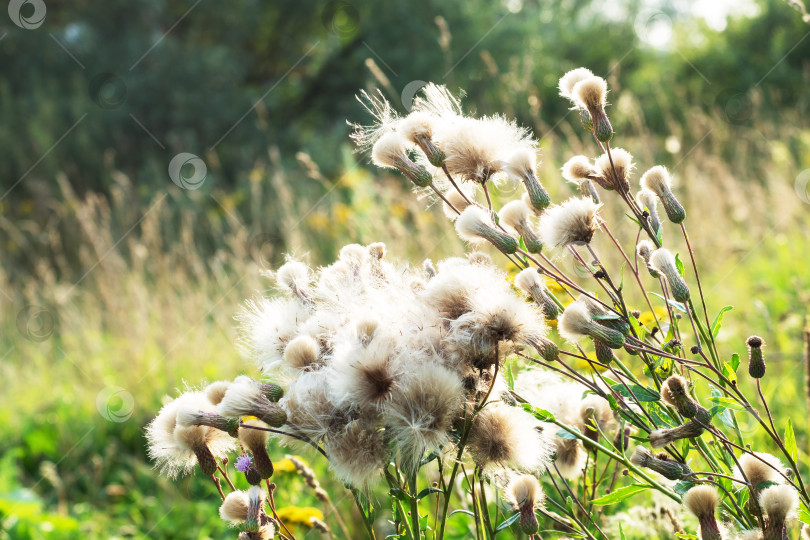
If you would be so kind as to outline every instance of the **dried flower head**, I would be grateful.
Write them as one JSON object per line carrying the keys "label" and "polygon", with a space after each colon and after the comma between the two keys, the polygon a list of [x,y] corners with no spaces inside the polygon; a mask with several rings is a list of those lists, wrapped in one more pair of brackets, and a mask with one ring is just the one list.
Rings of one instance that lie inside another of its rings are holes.
{"label": "dried flower head", "polygon": [[654,455],[647,449],[638,445],[631,456],[630,461],[635,465],[641,467],[648,468],[660,474],[670,480],[679,480],[692,472],[687,465],[668,459],[663,459]]}
{"label": "dried flower head", "polygon": [[445,159],[445,154],[436,144],[433,139],[436,125],[440,120],[435,116],[427,112],[421,111],[414,111],[398,123],[397,130],[403,137],[413,144],[418,146],[426,156],[431,164],[436,167],[441,167]]}
{"label": "dried flower head", "polygon": [[[274,385],[263,385],[245,376],[240,376],[230,385],[217,409],[222,416],[229,417],[239,417],[254,416],[273,427],[279,427],[286,422],[286,414],[283,409],[271,401],[266,393],[265,386],[276,386]],[[269,390],[277,394],[276,401],[280,396],[275,388]]]}
{"label": "dried flower head", "polygon": [[341,427],[337,427],[327,435],[325,450],[329,458],[329,463],[337,478],[355,487],[364,488],[379,478],[383,469],[388,462],[389,453],[384,440],[382,434],[374,423],[365,419],[357,419],[349,422]]}
{"label": "dried flower head", "polygon": [[591,76],[581,80],[574,85],[571,93],[575,104],[581,109],[587,110],[590,116],[590,121],[593,127],[593,132],[596,138],[602,142],[609,142],[613,135],[613,129],[605,112],[607,92],[607,83],[603,78],[596,76]]}
{"label": "dried flower head", "polygon": [[637,254],[640,256],[645,263],[650,274],[653,278],[657,278],[661,275],[650,264],[650,259],[656,248],[652,241],[644,239],[639,241],[636,247]]}
{"label": "dried flower head", "polygon": [[350,122],[349,125],[353,130],[350,136],[353,141],[360,151],[365,151],[371,148],[382,135],[395,129],[396,124],[399,120],[398,116],[389,103],[379,90],[374,94],[370,94],[363,90],[356,98],[366,111],[371,114],[374,120],[373,124],[367,125],[355,124]]}
{"label": "dried flower head", "polygon": [[678,375],[673,375],[666,379],[662,385],[661,390],[661,396],[663,401],[667,404],[675,408],[680,414],[686,418],[692,418],[697,414],[699,405],[692,399],[688,392],[688,382],[682,377]]}
{"label": "dried flower head", "polygon": [[318,361],[320,350],[318,343],[311,337],[306,335],[302,335],[290,341],[287,345],[284,352],[284,359],[286,364],[291,368],[297,370],[303,370],[315,367]]}
{"label": "dried flower head", "polygon": [[249,498],[247,492],[238,490],[227,494],[219,509],[219,513],[222,519],[229,522],[233,526],[238,526],[243,525],[248,515]]}
{"label": "dried flower head", "polygon": [[780,540],[787,538],[786,527],[788,519],[792,517],[797,510],[799,501],[796,491],[790,485],[776,485],[763,490],[759,497],[759,504],[768,517],[764,535],[766,540]]}
{"label": "dried flower head", "polygon": [[594,203],[590,198],[571,198],[559,205],[548,208],[539,219],[539,234],[544,245],[556,247],[590,243],[594,233],[599,228],[598,211],[601,205]]}
{"label": "dried flower head", "polygon": [[231,381],[216,381],[205,387],[204,391],[209,401],[214,405],[218,405],[221,401]]}
{"label": "dried flower head", "polygon": [[540,307],[544,317],[548,320],[553,320],[557,318],[559,314],[559,308],[553,297],[551,292],[546,285],[542,277],[536,269],[528,268],[521,271],[515,278],[515,284],[529,295]]}
{"label": "dried flower head", "polygon": [[262,479],[266,479],[272,477],[274,473],[274,466],[270,458],[266,448],[268,437],[268,432],[260,428],[266,428],[266,425],[255,420],[246,423],[239,428],[238,434],[241,445],[249,450],[253,456],[253,466],[259,474]]}
{"label": "dried flower head", "polygon": [[289,291],[303,302],[312,302],[312,293],[310,286],[309,268],[303,263],[299,261],[290,260],[279,268],[276,274],[277,282],[279,286]]}
{"label": "dried flower head", "polygon": [[597,176],[597,172],[594,168],[590,160],[585,156],[581,155],[577,155],[568,160],[561,169],[563,178],[572,183],[578,186],[584,181],[592,179]]}
{"label": "dried flower head", "polygon": [[648,222],[653,232],[657,234],[661,227],[661,223],[657,211],[657,204],[658,200],[653,192],[643,187],[636,195],[636,200],[641,210],[647,213]]}
{"label": "dried flower head", "polygon": [[782,477],[780,473],[785,468],[782,462],[776,457],[771,454],[757,452],[753,455],[747,453],[743,454],[737,459],[738,467],[735,467],[735,477],[741,481],[747,481],[755,489],[762,489],[757,486],[767,483],[778,483],[782,482]]}

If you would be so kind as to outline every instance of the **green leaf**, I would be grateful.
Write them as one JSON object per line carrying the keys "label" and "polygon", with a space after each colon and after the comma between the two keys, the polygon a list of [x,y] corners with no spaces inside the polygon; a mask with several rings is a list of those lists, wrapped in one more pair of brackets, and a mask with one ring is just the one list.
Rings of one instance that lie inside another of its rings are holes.
{"label": "green leaf", "polygon": [[512,368],[513,363],[511,360],[506,363],[506,378],[508,387],[510,390],[514,390],[515,377]]}
{"label": "green leaf", "polygon": [[684,533],[678,533],[677,535],[678,539],[683,540],[699,540],[699,537],[694,534]]}
{"label": "green leaf", "polygon": [[429,488],[425,488],[418,493],[416,497],[417,501],[422,499],[427,496],[434,493],[441,493],[442,491],[441,489],[434,487],[427,487]]}
{"label": "green leaf", "polygon": [[603,313],[597,314],[591,317],[594,320],[611,320],[622,319],[622,316],[616,313],[607,312]]}
{"label": "green leaf", "polygon": [[756,485],[754,489],[761,491],[767,489],[767,488],[779,485],[779,483],[778,482],[770,481],[763,481]]}
{"label": "green leaf", "polygon": [[497,526],[494,532],[496,533],[501,531],[509,527],[520,517],[520,513],[516,512]]}
{"label": "green leaf", "polygon": [[555,422],[555,416],[550,412],[546,410],[532,406],[532,405],[527,403],[522,405],[523,409],[533,415],[537,419],[543,422]]}
{"label": "green leaf", "polygon": [[619,523],[619,529],[621,540],[626,540],[626,537],[623,530],[621,523]]}
{"label": "green leaf", "polygon": [[697,483],[683,480],[676,482],[672,489],[679,495],[683,496],[688,490],[697,485]]}
{"label": "green leaf", "polygon": [[806,525],[810,526],[810,510],[804,502],[801,502],[798,512],[798,517],[800,521]]}
{"label": "green leaf", "polygon": [[624,500],[636,494],[649,489],[649,487],[641,484],[636,484],[620,488],[604,496],[598,498],[591,501],[591,504],[596,505],[610,505]]}
{"label": "green leaf", "polygon": [[[572,433],[565,429],[561,429],[556,432],[557,436],[563,439],[572,440],[578,439],[578,437]],[[579,433],[579,429],[573,428],[574,430],[575,431]]]}
{"label": "green leaf", "polygon": [[463,509],[456,509],[449,514],[448,517],[453,515],[459,513],[465,514],[474,517],[476,517],[475,513],[469,510]]}
{"label": "green leaf", "polygon": [[616,392],[627,398],[631,398],[634,396],[640,402],[654,402],[660,400],[660,395],[655,390],[637,385],[629,385],[630,391],[622,384],[618,384],[611,387]]}
{"label": "green leaf", "polygon": [[728,362],[724,362],[722,373],[731,383],[731,384],[736,385],[737,383],[737,379],[736,375],[735,370]]}
{"label": "green leaf", "polygon": [[711,396],[708,400],[719,406],[723,409],[728,409],[745,412],[745,408],[740,404],[732,398],[728,397],[720,396]]}
{"label": "green leaf", "polygon": [[666,301],[669,305],[678,310],[686,314],[686,309],[682,303],[675,301],[671,299],[667,299],[660,294],[655,292],[649,293],[660,298]]}
{"label": "green leaf", "polygon": [[403,490],[404,489],[394,487],[389,490],[389,495],[395,499],[403,501],[410,501],[410,497],[408,493]]}
{"label": "green leaf", "polygon": [[730,363],[735,373],[737,372],[735,371],[739,368],[740,362],[740,355],[737,353],[733,353],[731,358]]}
{"label": "green leaf", "polygon": [[713,337],[717,337],[722,324],[723,318],[723,314],[733,309],[733,306],[729,305],[722,308],[715,318],[712,324],[711,329],[711,333]]}
{"label": "green leaf", "polygon": [[629,214],[625,213],[625,216],[633,222],[640,227],[642,227],[640,222]]}
{"label": "green leaf", "polygon": [[787,419],[787,424],[785,429],[784,444],[787,451],[794,463],[798,462],[797,461],[798,453],[796,441],[791,419]]}
{"label": "green leaf", "polygon": [[675,257],[675,261],[677,269],[680,275],[680,276],[685,278],[685,271],[684,266],[681,260],[680,259],[679,254],[676,253]]}

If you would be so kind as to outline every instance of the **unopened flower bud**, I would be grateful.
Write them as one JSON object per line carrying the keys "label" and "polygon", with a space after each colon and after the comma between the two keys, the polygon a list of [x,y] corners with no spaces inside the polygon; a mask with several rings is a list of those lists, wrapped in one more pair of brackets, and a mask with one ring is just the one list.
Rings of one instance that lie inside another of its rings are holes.
{"label": "unopened flower bud", "polygon": [[693,471],[685,464],[674,461],[670,459],[665,455],[654,456],[649,450],[643,447],[637,446],[630,458],[630,462],[637,466],[647,468],[660,474],[670,480],[680,480]]}
{"label": "unopened flower bud", "polygon": [[765,345],[764,341],[761,337],[755,336],[751,336],[745,341],[749,351],[749,359],[748,370],[749,374],[752,378],[759,379],[765,375],[766,370],[766,366],[762,349]]}

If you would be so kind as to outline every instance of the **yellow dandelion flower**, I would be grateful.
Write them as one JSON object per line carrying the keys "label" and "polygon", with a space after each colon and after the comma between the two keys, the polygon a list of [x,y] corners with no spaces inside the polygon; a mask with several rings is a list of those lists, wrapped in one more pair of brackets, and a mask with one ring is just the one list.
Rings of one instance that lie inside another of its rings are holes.
{"label": "yellow dandelion flower", "polygon": [[[276,473],[281,472],[296,472],[297,470],[292,460],[287,457],[279,461],[274,462],[274,469]],[[307,462],[303,458],[299,456],[291,456],[296,458],[308,466]]]}
{"label": "yellow dandelion flower", "polygon": [[323,513],[318,509],[314,507],[304,507],[288,506],[277,510],[278,518],[288,526],[300,526],[311,527],[312,519],[313,518],[323,521],[324,517]]}

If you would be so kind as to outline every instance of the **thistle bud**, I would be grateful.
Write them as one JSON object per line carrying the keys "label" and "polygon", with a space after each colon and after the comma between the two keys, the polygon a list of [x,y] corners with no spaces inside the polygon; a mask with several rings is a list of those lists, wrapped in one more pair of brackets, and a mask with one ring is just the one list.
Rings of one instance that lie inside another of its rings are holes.
{"label": "thistle bud", "polygon": [[[610,141],[613,135],[613,129],[607,116],[604,109],[606,104],[607,87],[607,83],[603,78],[596,76],[591,76],[576,83],[573,88],[572,95],[576,104],[581,108],[585,108],[589,114],[593,133],[596,138],[603,143]],[[583,125],[587,128],[588,124],[583,121]]]}
{"label": "thistle bud", "polygon": [[274,467],[266,448],[268,432],[262,429],[254,429],[266,427],[258,424],[252,423],[242,425],[239,430],[239,437],[240,443],[250,451],[253,457],[252,465],[259,474],[261,479],[271,478],[274,473]]}
{"label": "thistle bud", "polygon": [[709,485],[704,484],[692,488],[683,496],[683,503],[686,508],[698,518],[700,529],[700,536],[702,540],[722,540],[722,536],[717,522],[715,516],[715,512],[719,502],[719,497],[716,489]]}
{"label": "thistle bud", "polygon": [[629,177],[634,168],[631,154],[625,150],[620,148],[613,148],[610,154],[605,153],[599,156],[595,162],[595,168],[598,175],[593,179],[605,189],[619,191],[624,193],[628,193],[630,189]]}
{"label": "thistle bud", "polygon": [[651,191],[658,197],[662,204],[670,221],[674,223],[681,223],[686,217],[685,211],[683,207],[674,195],[671,189],[672,181],[670,174],[664,166],[655,166],[649,170],[642,176],[641,181],[642,187]]}
{"label": "thistle bud", "polygon": [[748,370],[749,374],[752,378],[759,379],[765,375],[766,370],[766,366],[762,349],[765,345],[764,341],[761,337],[755,336],[751,336],[745,341],[749,351],[749,359]]}
{"label": "thistle bud", "polygon": [[533,347],[542,358],[548,362],[552,362],[559,359],[559,348],[554,342],[544,337],[535,337],[530,339],[531,344]]}
{"label": "thistle bud", "polygon": [[650,469],[660,474],[670,480],[679,480],[692,473],[691,469],[685,464],[674,461],[668,458],[665,453],[655,456],[647,449],[637,445],[629,461],[637,466]]}
{"label": "thistle bud", "polygon": [[554,300],[551,293],[541,277],[538,271],[534,269],[523,269],[515,278],[515,284],[529,295],[540,307],[545,319],[550,320],[558,319],[559,311],[558,306]]}
{"label": "thistle bud", "polygon": [[245,522],[245,530],[249,532],[258,532],[260,527],[260,513],[264,505],[264,491],[259,487],[255,485],[248,490],[248,504]]}
{"label": "thistle bud", "polygon": [[578,108],[580,122],[584,130],[593,133],[594,129],[594,124],[590,114],[587,109],[583,108]]}
{"label": "thistle bud", "polygon": [[603,364],[608,364],[613,361],[614,356],[611,348],[600,339],[593,339],[596,357],[599,362]]}
{"label": "thistle bud", "polygon": [[394,168],[398,170],[412,181],[416,185],[420,187],[428,187],[432,182],[432,175],[421,165],[414,162],[408,157],[406,149],[406,140],[400,135],[394,132],[388,132],[379,138],[372,148],[372,160],[374,164],[381,167]]}
{"label": "thistle bud", "polygon": [[673,407],[684,417],[689,419],[693,418],[697,415],[699,406],[691,397],[688,393],[687,388],[687,381],[678,375],[673,375],[664,381],[661,388],[661,397],[664,402]]}
{"label": "thistle bud", "polygon": [[664,276],[671,289],[673,297],[676,301],[684,303],[690,299],[690,291],[688,286],[683,278],[678,271],[675,258],[670,251],[665,248],[659,248],[653,252],[650,258],[650,265],[657,271]]}
{"label": "thistle bud", "polygon": [[701,424],[706,419],[704,414],[700,414],[700,408],[695,420],[694,419],[674,428],[667,428],[656,430],[650,433],[649,437],[651,446],[658,448],[664,447],[677,440],[681,440],[687,438],[694,438],[698,437],[704,432],[704,428]]}
{"label": "thistle bud", "polygon": [[470,206],[462,212],[456,222],[456,229],[460,237],[469,242],[477,242],[484,240],[489,242],[502,252],[506,254],[514,254],[518,248],[517,240],[507,234],[502,232],[495,227],[487,211],[478,206]]}

